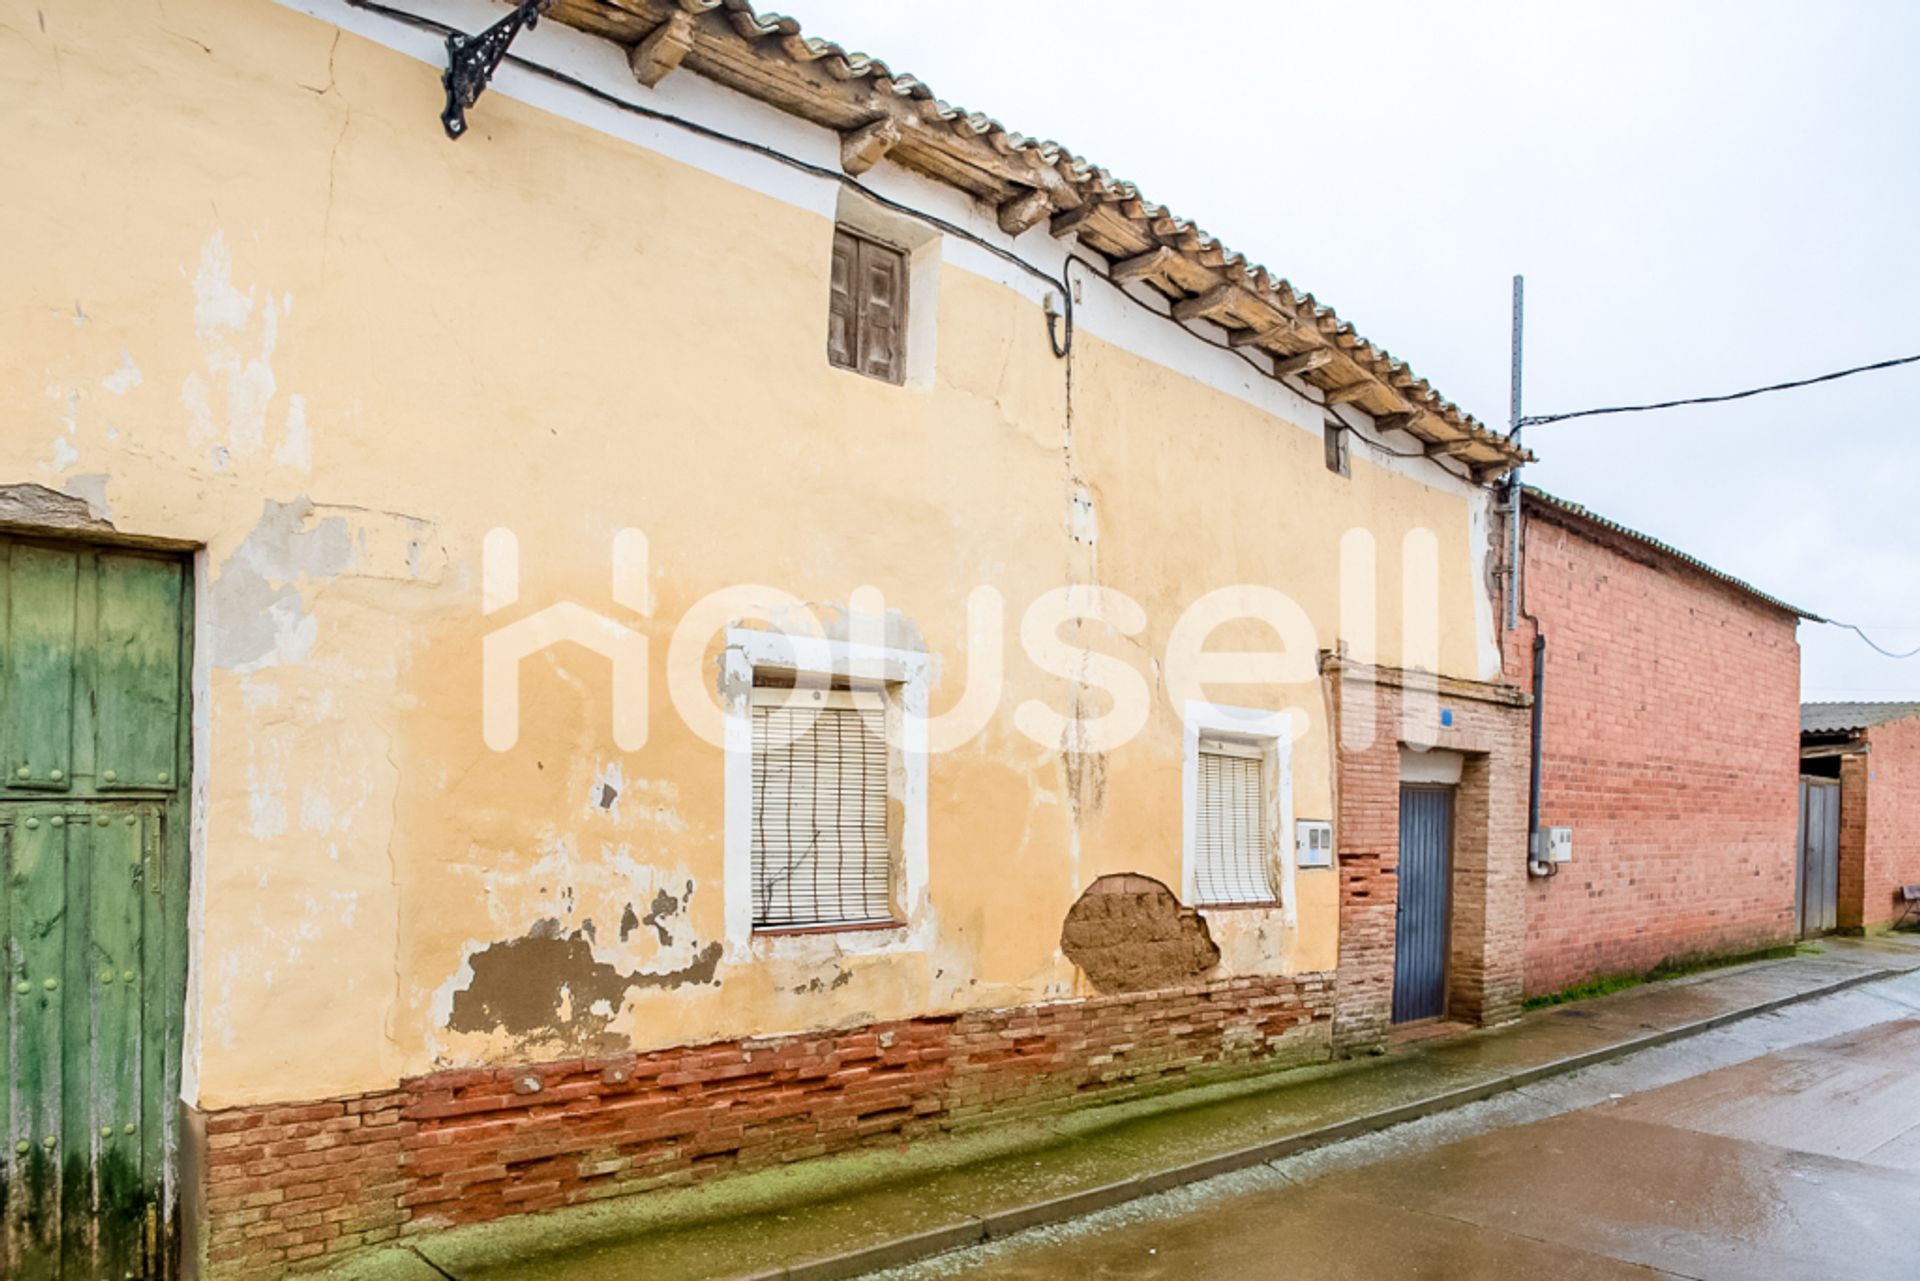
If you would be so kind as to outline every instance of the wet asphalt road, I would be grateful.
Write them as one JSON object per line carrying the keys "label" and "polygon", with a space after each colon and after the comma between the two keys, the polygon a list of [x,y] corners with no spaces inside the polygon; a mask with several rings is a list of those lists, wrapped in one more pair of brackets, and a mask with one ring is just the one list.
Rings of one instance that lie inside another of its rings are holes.
{"label": "wet asphalt road", "polygon": [[1056,1281],[1144,1281],[1161,1278],[1698,1278],[1920,1278],[1920,976],[1909,976],[1814,1002],[1544,1083],[1443,1116],[885,1274],[889,1281]]}

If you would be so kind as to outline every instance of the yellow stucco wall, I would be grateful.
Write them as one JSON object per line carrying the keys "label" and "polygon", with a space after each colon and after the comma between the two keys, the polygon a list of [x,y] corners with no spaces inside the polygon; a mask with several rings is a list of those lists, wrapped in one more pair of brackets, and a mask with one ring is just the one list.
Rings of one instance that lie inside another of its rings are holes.
{"label": "yellow stucco wall", "polygon": [[[930,950],[837,957],[831,939],[790,960],[726,954],[708,984],[634,986],[603,1032],[638,1047],[1042,999],[1084,990],[1057,946],[1064,911],[1099,874],[1128,870],[1180,885],[1182,720],[1159,682],[1169,629],[1200,591],[1242,581],[1282,589],[1335,641],[1339,535],[1363,525],[1378,542],[1380,657],[1398,659],[1401,536],[1430,529],[1441,553],[1442,670],[1477,676],[1469,507],[1462,493],[1382,471],[1357,449],[1350,480],[1324,470],[1320,438],[1081,330],[1068,446],[1064,379],[1031,300],[965,270],[941,269],[935,385],[904,390],[828,368],[823,351],[830,220],[492,93],[473,137],[448,144],[433,69],[264,0],[0,1],[0,100],[10,139],[0,233],[0,484],[35,482],[95,499],[122,532],[200,542],[199,822],[190,1060],[205,1107],[374,1089],[441,1065],[566,1053],[568,1039],[450,1032],[446,1010],[476,949],[592,919],[598,960],[635,974],[680,970],[721,936],[722,757],[673,716],[663,663],[673,620],[714,588],[756,582],[829,605],[872,583],[940,661],[935,711],[954,701],[967,668],[961,601],[973,583],[993,583],[1007,599],[1007,691],[985,733],[929,767]],[[609,547],[625,526],[649,538],[651,613],[650,741],[622,753],[610,738],[606,664],[578,649],[552,649],[526,664],[519,746],[492,752],[480,731],[481,541],[497,525],[519,536],[523,610],[569,599],[611,614]],[[1012,708],[1025,698],[1068,709],[1073,689],[1019,652],[1018,611],[1041,593],[1076,581],[1123,589],[1147,610],[1145,632],[1094,640],[1155,683],[1148,731],[1085,772],[1016,732]],[[1331,969],[1337,948],[1333,873],[1300,873],[1295,930],[1236,917],[1233,965],[1281,971]],[[1329,815],[1328,740],[1316,684],[1208,691],[1218,701],[1311,712],[1293,757],[1296,814]],[[1098,539],[1075,541],[1067,512],[1076,480],[1095,501]],[[657,931],[615,927],[664,893],[677,903]],[[618,806],[593,803],[617,770]],[[1255,626],[1216,644],[1262,644]]]}

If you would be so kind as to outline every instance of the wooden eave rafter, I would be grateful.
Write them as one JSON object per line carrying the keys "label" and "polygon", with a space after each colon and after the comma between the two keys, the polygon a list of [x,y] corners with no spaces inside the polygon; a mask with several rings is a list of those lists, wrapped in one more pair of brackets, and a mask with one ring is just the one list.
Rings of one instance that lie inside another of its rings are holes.
{"label": "wooden eave rafter", "polygon": [[1193,225],[1142,199],[1136,189],[1055,146],[1010,133],[985,115],[950,108],[914,77],[893,73],[884,63],[802,35],[796,21],[754,11],[748,0],[556,0],[553,18],[633,49],[653,38],[651,49],[634,56],[636,68],[660,79],[680,67],[841,135],[850,174],[886,160],[946,183],[992,206],[1001,229],[1017,235],[1045,221],[1056,238],[1069,235],[1111,260],[1117,282],[1146,282],[1168,299],[1177,319],[1210,321],[1226,329],[1231,345],[1267,352],[1276,362],[1276,375],[1299,381],[1411,434],[1472,467],[1476,480],[1497,476],[1531,456],[1445,400],[1401,363],[1367,342],[1316,300],[1248,263]]}

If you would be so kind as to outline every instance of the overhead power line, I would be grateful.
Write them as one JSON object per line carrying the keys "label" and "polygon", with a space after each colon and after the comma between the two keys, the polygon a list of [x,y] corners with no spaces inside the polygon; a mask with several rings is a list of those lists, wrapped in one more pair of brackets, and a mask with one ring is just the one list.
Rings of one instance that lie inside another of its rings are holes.
{"label": "overhead power line", "polygon": [[1519,417],[1516,428],[1594,416],[1646,412],[1695,405],[1722,403],[1829,382],[1864,373],[1877,371],[1920,362],[1920,353],[1826,373],[1813,377],[1757,387],[1726,394],[1679,399],[1646,404],[1596,408],[1562,413]]}
{"label": "overhead power line", "polygon": [[1884,656],[1893,659],[1906,659],[1920,656],[1920,646],[1905,652],[1898,652],[1887,649],[1876,642],[1860,627],[1853,624],[1828,619],[1824,621],[1833,626],[1853,632],[1872,649]]}

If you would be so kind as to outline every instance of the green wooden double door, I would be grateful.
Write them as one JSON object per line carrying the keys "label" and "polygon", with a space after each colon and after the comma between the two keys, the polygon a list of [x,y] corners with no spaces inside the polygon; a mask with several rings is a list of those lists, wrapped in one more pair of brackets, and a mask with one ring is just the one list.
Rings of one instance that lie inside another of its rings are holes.
{"label": "green wooden double door", "polygon": [[186,564],[178,558],[121,548],[0,537],[0,924],[4,990],[0,995],[0,1092],[5,1108],[0,1195],[0,1277],[118,1280],[171,1276],[171,1160],[175,1151],[185,959],[189,595]]}

